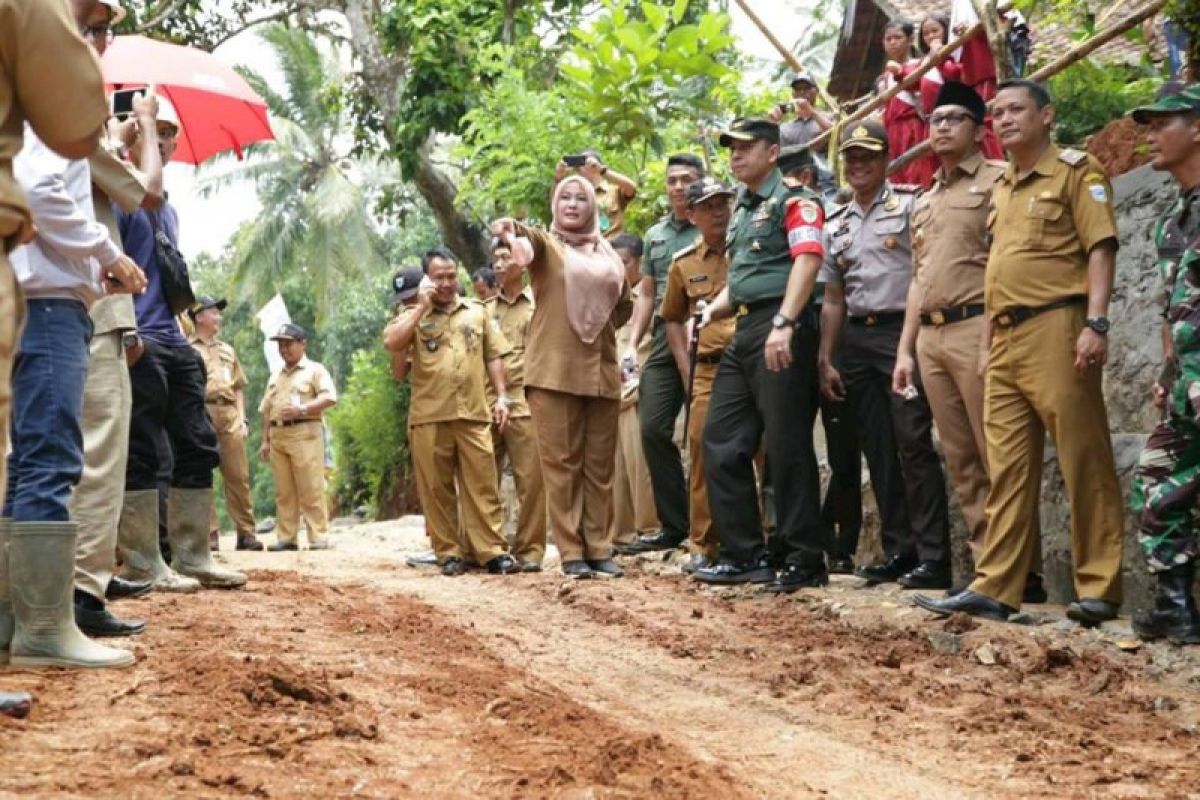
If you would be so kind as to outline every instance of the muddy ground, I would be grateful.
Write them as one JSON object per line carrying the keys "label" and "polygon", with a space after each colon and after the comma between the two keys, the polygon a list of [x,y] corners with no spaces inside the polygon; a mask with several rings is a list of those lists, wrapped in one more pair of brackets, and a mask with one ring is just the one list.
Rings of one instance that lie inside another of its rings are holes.
{"label": "muddy ground", "polygon": [[714,590],[694,585],[660,557],[634,559],[624,580],[569,582],[555,572],[502,578],[477,573],[453,580],[402,566],[402,556],[423,547],[421,529],[409,522],[337,530],[333,552],[223,555],[252,574],[247,590],[186,597],[156,595],[115,605],[120,614],[147,618],[150,630],[131,641],[139,660],[131,669],[111,672],[0,671],[0,687],[33,690],[37,702],[28,720],[0,719],[0,795],[7,797],[380,797],[733,798],[1200,797],[1200,655],[1164,645],[1136,646],[1124,622],[1088,633],[1063,620],[1059,608],[1034,607],[1023,625],[931,620],[895,588],[860,589],[855,579],[838,578],[830,589],[771,599],[749,590]]}

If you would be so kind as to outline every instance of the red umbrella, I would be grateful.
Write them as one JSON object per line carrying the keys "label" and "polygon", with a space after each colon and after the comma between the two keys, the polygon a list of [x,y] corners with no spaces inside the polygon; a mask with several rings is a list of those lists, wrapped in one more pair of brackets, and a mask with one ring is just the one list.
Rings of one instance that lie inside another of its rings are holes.
{"label": "red umbrella", "polygon": [[105,80],[111,89],[130,89],[153,84],[156,92],[169,98],[179,117],[181,126],[177,149],[172,160],[198,164],[223,151],[234,150],[241,159],[243,148],[251,143],[274,138],[265,102],[235,70],[208,52],[134,35],[116,37],[105,53],[102,62]]}

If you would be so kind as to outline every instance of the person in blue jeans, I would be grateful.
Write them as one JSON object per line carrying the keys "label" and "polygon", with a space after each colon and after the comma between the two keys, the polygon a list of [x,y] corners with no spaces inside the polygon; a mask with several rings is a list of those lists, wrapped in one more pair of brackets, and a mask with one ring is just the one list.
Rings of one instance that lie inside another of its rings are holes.
{"label": "person in blue jeans", "polygon": [[19,666],[122,667],[133,663],[132,652],[101,646],[87,638],[75,624],[73,596],[76,529],[67,504],[83,468],[82,410],[92,324],[87,308],[103,292],[137,292],[145,286],[144,274],[110,239],[106,228],[94,220],[90,171],[87,160],[66,160],[52,151],[28,128],[22,150],[13,163],[14,173],[29,202],[37,235],[30,243],[12,252],[12,267],[26,299],[26,320],[13,365],[11,430],[12,452],[8,460],[8,482],[3,516],[10,529],[8,555],[14,625],[9,651],[11,665]]}
{"label": "person in blue jeans", "polygon": [[[168,299],[157,239],[161,234],[174,248],[178,241],[178,215],[168,201],[157,212],[139,208],[131,213],[116,208],[118,227],[127,253],[146,271],[147,290],[135,298],[137,332],[144,346],[144,355],[129,369],[133,399],[125,493],[118,543],[124,565],[122,579],[152,582],[157,591],[187,591],[199,588],[235,588],[246,584],[246,575],[220,566],[210,555],[208,526],[213,502],[213,471],[220,464],[217,434],[205,407],[206,373],[202,359],[184,336]],[[168,100],[160,97],[156,124],[161,161],[166,164],[174,153],[180,129],[179,118]],[[167,506],[167,538],[172,558],[168,568],[159,547],[158,475],[170,464],[170,481]],[[140,135],[129,150],[138,167]],[[169,461],[164,457],[163,438],[169,443]]]}

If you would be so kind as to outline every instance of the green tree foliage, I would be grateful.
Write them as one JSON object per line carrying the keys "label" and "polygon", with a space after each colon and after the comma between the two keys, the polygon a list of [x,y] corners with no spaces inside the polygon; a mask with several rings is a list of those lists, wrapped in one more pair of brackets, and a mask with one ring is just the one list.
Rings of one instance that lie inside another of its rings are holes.
{"label": "green tree foliage", "polygon": [[1071,66],[1049,80],[1048,87],[1054,100],[1057,121],[1055,135],[1056,140],[1065,144],[1081,144],[1085,137],[1098,131],[1114,120],[1123,116],[1133,108],[1152,99],[1161,79],[1149,74],[1145,69],[1109,64],[1099,64],[1089,58]]}

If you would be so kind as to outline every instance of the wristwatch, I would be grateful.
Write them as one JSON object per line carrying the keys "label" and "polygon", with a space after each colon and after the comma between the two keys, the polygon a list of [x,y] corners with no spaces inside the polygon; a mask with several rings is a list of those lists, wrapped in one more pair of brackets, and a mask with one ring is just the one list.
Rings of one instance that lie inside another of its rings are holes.
{"label": "wristwatch", "polygon": [[774,314],[772,321],[772,327],[776,329],[786,328],[795,326],[796,320],[787,317],[781,313]]}
{"label": "wristwatch", "polygon": [[1111,326],[1110,320],[1105,317],[1095,317],[1086,319],[1085,325],[1096,333],[1103,336],[1107,336]]}

